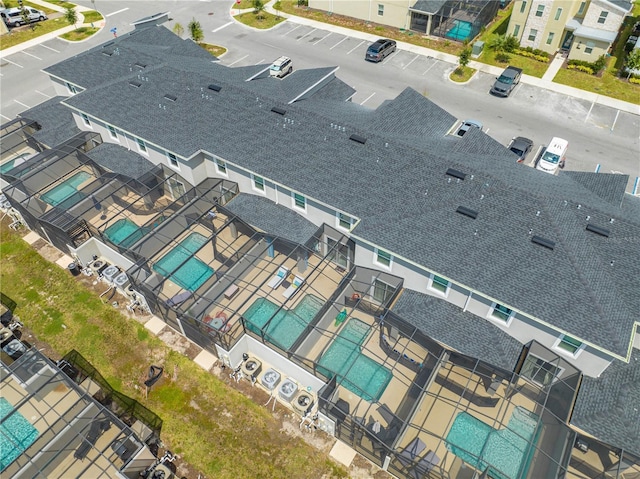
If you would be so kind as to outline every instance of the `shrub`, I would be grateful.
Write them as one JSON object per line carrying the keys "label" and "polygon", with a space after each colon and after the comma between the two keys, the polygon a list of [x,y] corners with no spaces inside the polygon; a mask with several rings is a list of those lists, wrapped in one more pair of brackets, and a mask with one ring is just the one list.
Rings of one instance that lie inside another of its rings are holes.
{"label": "shrub", "polygon": [[587,66],[574,64],[575,65],[569,65],[568,64],[567,69],[573,69],[587,73],[593,75],[594,71],[591,67]]}
{"label": "shrub", "polygon": [[605,56],[606,55],[602,55],[591,65],[595,73],[599,72],[605,68],[607,64],[607,60]]}
{"label": "shrub", "polygon": [[540,62],[547,63],[549,60],[548,56],[542,56],[538,55],[533,51],[529,51],[525,49],[521,49],[515,51],[516,54],[521,56],[528,57]]}
{"label": "shrub", "polygon": [[633,77],[629,78],[629,82],[635,84],[639,84],[640,86],[640,78],[636,78]]}
{"label": "shrub", "polygon": [[495,56],[495,60],[500,63],[505,63],[509,62],[511,57],[506,53],[504,53],[500,52],[502,53],[497,53]]}

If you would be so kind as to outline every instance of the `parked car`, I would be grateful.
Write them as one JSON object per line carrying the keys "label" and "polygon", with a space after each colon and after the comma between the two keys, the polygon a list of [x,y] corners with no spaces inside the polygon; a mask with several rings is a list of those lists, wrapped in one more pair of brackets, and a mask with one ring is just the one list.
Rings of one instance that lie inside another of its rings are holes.
{"label": "parked car", "polygon": [[278,78],[281,78],[293,71],[292,62],[291,58],[284,56],[278,57],[278,59],[274,61],[270,68],[270,76],[274,76]]}
{"label": "parked car", "polygon": [[[25,20],[23,17],[21,8],[14,7],[0,11],[0,16],[8,27],[17,27],[26,24]],[[25,6],[24,8],[28,22],[33,22],[46,20],[48,17],[44,12],[31,7]]]}
{"label": "parked car", "polygon": [[379,39],[368,47],[365,56],[365,60],[375,62],[379,62],[383,60],[397,49],[396,41],[388,39]]}
{"label": "parked car", "polygon": [[533,147],[533,143],[530,139],[523,137],[514,137],[511,141],[508,146],[509,150],[518,156],[517,163],[523,163],[527,156]]}
{"label": "parked car", "polygon": [[519,82],[522,74],[522,69],[510,66],[509,65],[496,80],[491,88],[490,93],[499,96],[508,97],[512,91]]}
{"label": "parked car", "polygon": [[568,141],[558,137],[554,137],[549,144],[543,151],[541,155],[536,162],[535,169],[552,174],[557,174],[558,168],[562,169],[565,165],[566,158],[565,158],[568,147]]}
{"label": "parked car", "polygon": [[465,120],[461,125],[458,130],[456,134],[461,137],[465,135],[470,129],[475,128],[482,130],[483,129],[483,125],[479,121],[473,120]]}

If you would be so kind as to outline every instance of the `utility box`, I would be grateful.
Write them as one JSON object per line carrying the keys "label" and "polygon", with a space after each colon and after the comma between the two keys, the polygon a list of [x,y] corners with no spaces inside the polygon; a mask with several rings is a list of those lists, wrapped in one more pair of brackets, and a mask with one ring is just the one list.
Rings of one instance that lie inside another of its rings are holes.
{"label": "utility box", "polygon": [[477,41],[473,43],[472,50],[472,57],[476,58],[480,56],[483,50],[485,42],[481,41]]}

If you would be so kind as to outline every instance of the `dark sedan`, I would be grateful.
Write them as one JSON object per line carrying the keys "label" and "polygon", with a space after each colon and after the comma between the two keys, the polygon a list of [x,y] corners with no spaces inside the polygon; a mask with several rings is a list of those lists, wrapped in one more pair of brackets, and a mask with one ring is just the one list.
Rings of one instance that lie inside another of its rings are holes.
{"label": "dark sedan", "polygon": [[523,137],[514,137],[511,141],[508,146],[509,150],[518,156],[517,162],[520,163],[524,162],[525,159],[533,147],[533,143],[530,139]]}

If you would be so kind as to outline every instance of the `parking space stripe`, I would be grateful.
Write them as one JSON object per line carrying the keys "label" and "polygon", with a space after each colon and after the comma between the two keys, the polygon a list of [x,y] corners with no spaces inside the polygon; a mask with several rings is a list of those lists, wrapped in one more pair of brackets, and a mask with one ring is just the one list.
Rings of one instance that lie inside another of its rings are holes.
{"label": "parking space stripe", "polygon": [[374,96],[376,94],[375,92],[373,93],[368,97],[359,104],[362,105]]}
{"label": "parking space stripe", "polygon": [[589,118],[593,108],[595,104],[595,101],[593,101],[589,110],[586,116],[584,121],[585,123],[587,122]]}
{"label": "parking space stripe", "polygon": [[347,54],[349,54],[353,52],[355,50],[361,45],[365,42],[363,41],[361,41],[361,42],[348,52]]}
{"label": "parking space stripe", "polygon": [[314,29],[300,37],[297,41],[299,41],[306,37],[317,30],[317,29],[314,28]]}
{"label": "parking space stripe", "polygon": [[610,129],[610,131],[613,131],[615,127],[615,125],[619,116],[620,110],[618,110],[616,114],[615,118],[612,125]]}
{"label": "parking space stripe", "polygon": [[231,21],[227,23],[213,30],[212,29],[212,33],[215,33],[221,30],[234,23],[235,22]]}
{"label": "parking space stripe", "polygon": [[349,38],[350,37],[346,37],[344,38],[330,48],[329,50],[331,50]]}
{"label": "parking space stripe", "polygon": [[[392,58],[398,54],[400,52],[397,50],[394,52],[388,57],[386,58]],[[386,64],[386,61],[385,62]]]}
{"label": "parking space stripe", "polygon": [[1,114],[0,115],[0,116],[6,119],[6,120],[10,120],[12,119],[6,116]]}
{"label": "parking space stripe", "polygon": [[329,32],[325,37],[323,37],[317,41],[312,44],[315,45],[316,45],[325,39],[329,37],[332,33],[333,32]]}
{"label": "parking space stripe", "polygon": [[31,108],[31,107],[19,101],[14,99],[14,103],[15,102],[26,108]]}
{"label": "parking space stripe", "polygon": [[23,50],[22,53],[26,55],[30,56],[38,60],[42,60],[42,59],[38,57]]}
{"label": "parking space stripe", "polygon": [[412,60],[403,67],[403,70],[407,68],[410,65],[417,59],[421,56],[420,55],[416,55]]}
{"label": "parking space stripe", "polygon": [[5,57],[4,56],[4,60],[11,64],[12,64],[20,68],[25,68],[21,65],[19,65],[19,64],[12,61]]}
{"label": "parking space stripe", "polygon": [[61,52],[57,50],[48,46],[43,44],[39,44],[39,46],[40,46],[55,52],[58,53],[59,53]]}
{"label": "parking space stripe", "polygon": [[239,62],[243,60],[249,56],[247,55],[246,55],[241,58],[235,61],[228,65],[230,67]]}
{"label": "parking space stripe", "polygon": [[299,25],[285,33],[283,36],[287,36],[290,33],[301,27],[303,25]]}
{"label": "parking space stripe", "polygon": [[[424,76],[425,75],[429,72],[431,68],[436,65],[438,61],[437,59],[432,59],[435,60],[425,71],[422,75]],[[433,58],[429,57],[427,58],[431,58],[431,59]]]}
{"label": "parking space stripe", "polygon": [[258,65],[262,63],[265,59],[264,58],[262,59],[254,64],[254,65]]}
{"label": "parking space stripe", "polygon": [[35,90],[35,92],[39,94],[48,98],[50,98],[52,97],[38,90]]}
{"label": "parking space stripe", "polygon": [[117,11],[113,12],[110,13],[105,15],[105,17],[109,17],[128,10],[130,9],[128,7]]}

